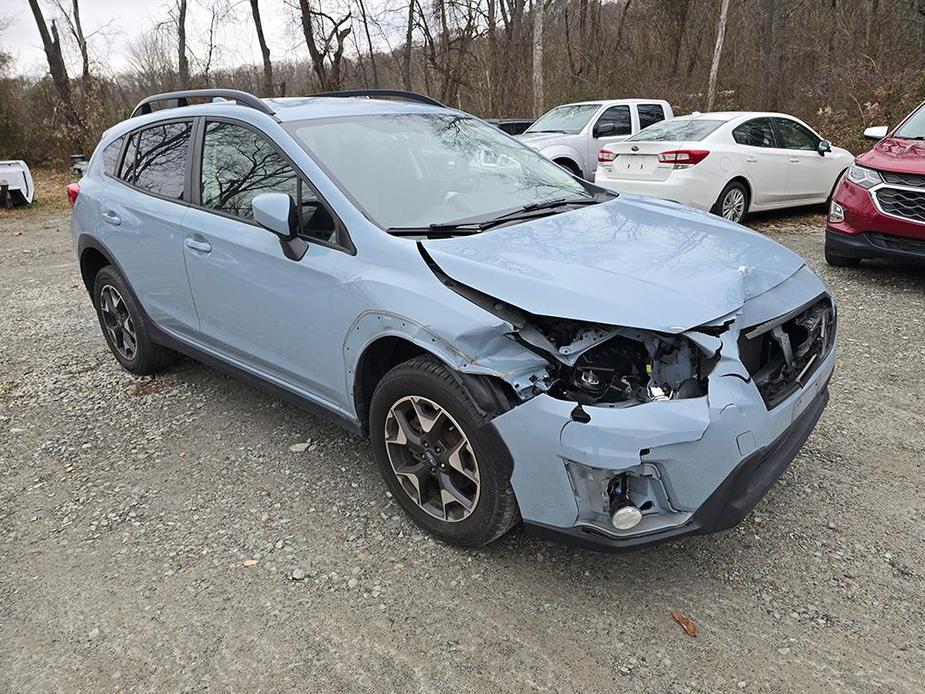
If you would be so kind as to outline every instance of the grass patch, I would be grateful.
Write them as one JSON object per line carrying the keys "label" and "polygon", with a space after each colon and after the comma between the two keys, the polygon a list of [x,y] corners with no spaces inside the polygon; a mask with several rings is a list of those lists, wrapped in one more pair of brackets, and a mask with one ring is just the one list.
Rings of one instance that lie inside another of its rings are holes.
{"label": "grass patch", "polygon": [[36,215],[40,215],[44,212],[65,211],[69,209],[66,190],[67,185],[77,179],[68,171],[45,169],[31,170],[35,189],[35,202],[31,205],[18,206],[11,209],[0,208],[0,219],[8,220]]}

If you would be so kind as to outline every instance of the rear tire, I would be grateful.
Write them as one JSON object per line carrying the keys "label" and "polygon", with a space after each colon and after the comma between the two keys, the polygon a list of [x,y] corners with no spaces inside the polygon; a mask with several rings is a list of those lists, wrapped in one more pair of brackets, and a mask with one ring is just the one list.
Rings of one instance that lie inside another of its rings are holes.
{"label": "rear tire", "polygon": [[94,280],[93,301],[104,337],[113,355],[123,368],[136,375],[151,375],[162,370],[174,362],[180,356],[175,352],[156,343],[151,339],[149,325],[144,314],[120,273],[112,265],[107,265],[97,273]]}
{"label": "rear tire", "polygon": [[748,211],[749,203],[749,195],[746,186],[738,181],[730,181],[723,189],[711,210],[712,213],[734,223],[741,223]]}
{"label": "rear tire", "polygon": [[824,256],[827,264],[834,267],[856,267],[860,265],[862,259],[860,258],[843,256],[833,252],[829,248],[827,243],[824,248]]}
{"label": "rear tire", "polygon": [[375,461],[393,497],[416,523],[441,540],[455,545],[478,546],[489,544],[510,530],[519,520],[518,507],[510,481],[513,467],[509,452],[494,428],[486,425],[488,418],[468,387],[442,363],[430,356],[414,358],[395,367],[382,378],[372,396],[369,421],[370,437]]}

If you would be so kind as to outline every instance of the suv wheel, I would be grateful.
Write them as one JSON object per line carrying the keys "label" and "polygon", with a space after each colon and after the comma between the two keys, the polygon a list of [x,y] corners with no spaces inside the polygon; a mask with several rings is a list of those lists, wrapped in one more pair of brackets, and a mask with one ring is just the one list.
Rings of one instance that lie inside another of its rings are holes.
{"label": "suv wheel", "polygon": [[177,353],[153,342],[150,337],[144,317],[121,275],[111,266],[106,266],[97,273],[94,283],[93,299],[102,331],[111,352],[123,368],[136,375],[149,375],[158,372],[176,360]]}
{"label": "suv wheel", "polygon": [[442,540],[450,543],[470,546],[488,544],[508,531],[518,520],[517,504],[510,483],[512,466],[509,453],[493,428],[484,425],[485,419],[473,396],[443,364],[432,358],[420,357],[396,366],[383,377],[374,392],[370,408],[370,433],[375,461],[394,498],[417,523]]}
{"label": "suv wheel", "polygon": [[718,198],[711,211],[712,213],[722,217],[727,220],[738,223],[741,222],[748,210],[748,194],[747,190],[743,184],[737,181],[732,181],[725,186]]}

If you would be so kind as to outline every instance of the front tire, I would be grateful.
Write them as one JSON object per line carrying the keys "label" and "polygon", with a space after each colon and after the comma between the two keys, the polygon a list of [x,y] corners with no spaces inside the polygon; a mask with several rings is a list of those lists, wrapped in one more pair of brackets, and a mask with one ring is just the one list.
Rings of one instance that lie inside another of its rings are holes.
{"label": "front tire", "polygon": [[151,338],[146,318],[121,274],[110,265],[99,270],[94,280],[93,301],[104,337],[113,355],[123,368],[136,375],[151,375],[164,369],[177,359],[177,353],[154,342]]}
{"label": "front tire", "polygon": [[741,223],[748,211],[749,199],[748,189],[740,181],[731,181],[722,190],[711,211],[714,214],[734,223]]}
{"label": "front tire", "polygon": [[474,395],[445,365],[432,357],[418,357],[395,367],[385,375],[375,389],[370,406],[369,428],[375,462],[394,498],[418,525],[445,542],[466,546],[486,545],[503,535],[518,522],[519,514],[510,480],[513,467],[509,452],[493,427],[488,426],[484,409],[477,406]]}

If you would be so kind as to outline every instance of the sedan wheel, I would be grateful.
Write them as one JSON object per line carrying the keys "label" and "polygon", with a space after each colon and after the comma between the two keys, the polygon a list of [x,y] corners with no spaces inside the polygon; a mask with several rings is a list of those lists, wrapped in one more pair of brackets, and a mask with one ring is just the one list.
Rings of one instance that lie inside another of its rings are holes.
{"label": "sedan wheel", "polygon": [[473,448],[461,427],[446,411],[433,401],[421,396],[407,396],[392,405],[385,422],[385,435],[386,449],[391,466],[404,491],[417,506],[429,515],[441,521],[454,522],[466,519],[478,505],[480,488],[478,463]]}
{"label": "sedan wheel", "polygon": [[730,221],[736,222],[740,222],[744,216],[746,204],[746,197],[744,191],[738,187],[732,187],[726,191],[721,204],[721,216]]}

